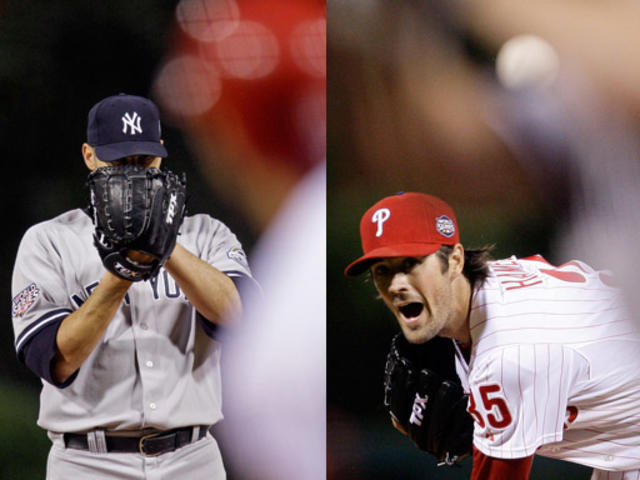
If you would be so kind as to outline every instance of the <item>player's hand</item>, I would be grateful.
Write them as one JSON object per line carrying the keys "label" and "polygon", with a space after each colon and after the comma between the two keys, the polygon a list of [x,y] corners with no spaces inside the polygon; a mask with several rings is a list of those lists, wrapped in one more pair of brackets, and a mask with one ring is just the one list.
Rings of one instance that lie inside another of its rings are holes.
{"label": "player's hand", "polygon": [[137,263],[142,264],[151,264],[155,258],[152,256],[139,251],[133,250],[127,250],[126,254],[127,258]]}

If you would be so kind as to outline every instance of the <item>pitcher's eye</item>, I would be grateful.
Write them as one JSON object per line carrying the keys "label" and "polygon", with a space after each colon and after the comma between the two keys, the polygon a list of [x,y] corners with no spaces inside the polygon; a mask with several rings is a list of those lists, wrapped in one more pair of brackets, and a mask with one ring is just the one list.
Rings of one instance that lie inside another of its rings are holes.
{"label": "pitcher's eye", "polygon": [[418,264],[420,263],[420,259],[413,257],[409,257],[405,259],[404,259],[402,263],[403,271],[407,272],[409,271]]}
{"label": "pitcher's eye", "polygon": [[389,267],[385,265],[377,265],[372,268],[372,272],[374,276],[374,277],[379,278],[385,277],[389,275],[390,271],[391,271]]}

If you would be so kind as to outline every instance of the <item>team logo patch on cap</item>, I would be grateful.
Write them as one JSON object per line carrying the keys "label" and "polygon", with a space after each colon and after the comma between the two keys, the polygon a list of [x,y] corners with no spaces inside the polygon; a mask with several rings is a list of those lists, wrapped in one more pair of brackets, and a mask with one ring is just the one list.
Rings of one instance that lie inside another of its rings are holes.
{"label": "team logo patch on cap", "polygon": [[383,233],[383,224],[390,218],[391,214],[390,210],[387,208],[382,208],[377,210],[373,214],[371,219],[372,223],[377,223],[376,237],[380,237]]}
{"label": "team logo patch on cap", "polygon": [[143,134],[143,131],[140,124],[142,118],[137,112],[133,112],[133,115],[127,112],[121,118],[123,125],[122,133],[126,134],[128,130],[129,135],[134,135],[137,133]]}
{"label": "team logo patch on cap", "polygon": [[41,291],[35,283],[31,283],[12,299],[12,317],[17,319],[23,317],[33,305],[37,299]]}
{"label": "team logo patch on cap", "polygon": [[455,224],[452,219],[445,215],[436,218],[436,231],[442,235],[448,238],[452,237],[455,233]]}
{"label": "team logo patch on cap", "polygon": [[246,254],[240,247],[235,247],[227,252],[227,256],[231,259],[242,265],[248,269],[248,264]]}

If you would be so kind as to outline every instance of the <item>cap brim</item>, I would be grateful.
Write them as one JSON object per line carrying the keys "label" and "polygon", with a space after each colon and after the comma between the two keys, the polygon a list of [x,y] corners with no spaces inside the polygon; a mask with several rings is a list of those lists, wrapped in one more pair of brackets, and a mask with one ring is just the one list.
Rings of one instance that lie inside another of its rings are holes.
{"label": "cap brim", "polygon": [[440,249],[443,244],[406,243],[390,246],[380,247],[369,252],[348,265],[344,271],[345,276],[356,276],[365,272],[372,264],[381,259],[388,258],[424,256],[430,255]]}
{"label": "cap brim", "polygon": [[97,157],[102,161],[107,162],[134,155],[151,155],[165,158],[168,154],[165,148],[162,144],[155,142],[144,142],[132,141],[100,146],[94,146]]}

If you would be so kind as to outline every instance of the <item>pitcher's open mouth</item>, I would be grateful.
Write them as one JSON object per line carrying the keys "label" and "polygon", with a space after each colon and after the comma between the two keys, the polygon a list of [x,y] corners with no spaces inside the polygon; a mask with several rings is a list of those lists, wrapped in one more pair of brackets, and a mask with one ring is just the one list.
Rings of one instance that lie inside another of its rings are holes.
{"label": "pitcher's open mouth", "polygon": [[414,318],[420,315],[420,314],[424,308],[423,304],[419,302],[413,302],[399,307],[399,310],[405,318],[409,319]]}

